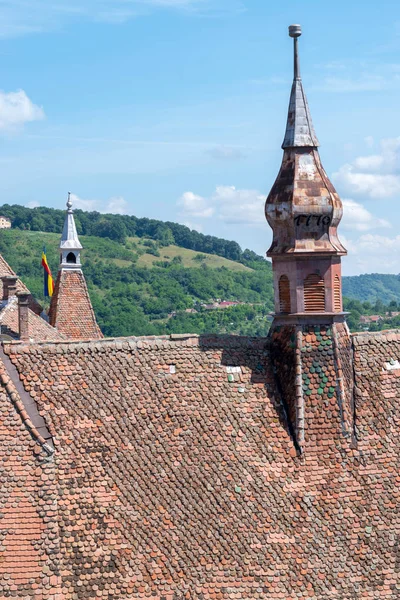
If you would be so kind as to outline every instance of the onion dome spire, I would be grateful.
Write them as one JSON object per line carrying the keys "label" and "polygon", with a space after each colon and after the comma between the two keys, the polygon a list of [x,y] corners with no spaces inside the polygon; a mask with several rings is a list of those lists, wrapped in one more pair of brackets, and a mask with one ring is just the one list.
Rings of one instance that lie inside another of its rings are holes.
{"label": "onion dome spire", "polygon": [[298,48],[298,39],[302,33],[300,25],[291,25],[289,28],[289,36],[293,38],[294,42],[294,77],[291,91],[285,137],[282,146],[283,149],[293,147],[319,147],[318,139],[315,133],[307,100],[304,90],[300,74],[300,70]]}

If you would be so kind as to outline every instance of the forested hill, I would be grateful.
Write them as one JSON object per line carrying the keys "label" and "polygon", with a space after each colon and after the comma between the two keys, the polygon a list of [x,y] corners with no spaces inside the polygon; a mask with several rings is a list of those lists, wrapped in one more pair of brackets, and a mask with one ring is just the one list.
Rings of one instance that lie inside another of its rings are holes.
{"label": "forested hill", "polygon": [[[129,215],[103,214],[95,211],[89,212],[76,209],[74,213],[78,234],[107,238],[117,242],[124,243],[128,237],[150,238],[164,246],[175,244],[180,247],[205,253],[213,254],[245,264],[252,262],[265,262],[262,257],[247,249],[243,251],[237,242],[231,241],[200,233],[180,224],[145,218],[139,218]],[[46,207],[28,208],[18,205],[11,205],[5,204],[0,207],[0,214],[9,217],[12,222],[12,227],[23,230],[53,233],[61,233],[65,217],[65,211]]]}
{"label": "forested hill", "polygon": [[[273,293],[271,264],[250,250],[242,250],[236,242],[201,234],[182,225],[132,216],[105,214],[75,210],[75,220],[84,247],[83,256],[84,270],[98,320],[106,336],[143,335],[169,333],[205,333],[213,332],[258,335],[266,335],[269,325],[269,313],[273,311]],[[42,207],[31,209],[16,205],[2,205],[0,213],[11,218],[12,230],[0,230],[0,252],[39,300],[43,301],[41,253],[44,244],[47,249],[49,262],[55,277],[58,265],[58,246],[66,211]],[[364,314],[383,314],[400,310],[400,276],[374,274],[343,278],[343,292],[345,297],[345,309],[350,311],[349,324],[354,331],[360,328],[360,316]],[[240,304],[222,309],[212,309],[207,305],[218,301],[232,301]],[[394,325],[383,320],[382,328]]]}
{"label": "forested hill", "polygon": [[[77,210],[74,215],[83,247],[83,266],[95,312],[103,332],[108,336],[143,335],[169,333],[204,333],[209,332],[265,335],[269,327],[268,315],[273,309],[272,272],[270,263],[250,250],[242,251],[238,243],[200,234],[182,225],[146,219],[138,219],[132,216],[106,215]],[[20,206],[2,205],[0,213],[12,219],[12,230],[0,230],[0,252],[37,298],[43,302],[41,255],[43,245],[46,246],[49,263],[55,277],[58,266],[58,247],[66,211],[44,208],[28,209]],[[224,309],[212,309],[206,305],[219,300],[240,303]]]}
{"label": "forested hill", "polygon": [[357,276],[343,277],[343,293],[346,297],[364,302],[369,302],[374,303],[378,300],[388,304],[393,301],[400,302],[400,275],[380,274],[368,274]]}

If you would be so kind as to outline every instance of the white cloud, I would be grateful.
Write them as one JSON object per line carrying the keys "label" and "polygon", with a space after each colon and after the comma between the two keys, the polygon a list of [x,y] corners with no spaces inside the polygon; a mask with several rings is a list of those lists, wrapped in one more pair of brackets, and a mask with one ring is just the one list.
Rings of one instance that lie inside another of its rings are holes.
{"label": "white cloud", "polygon": [[238,189],[234,186],[217,186],[216,190],[211,198],[211,202],[215,205],[220,219],[229,224],[238,223],[252,225],[259,225],[260,223],[265,227],[264,207],[266,196],[257,190],[247,189]]}
{"label": "white cloud", "polygon": [[398,89],[400,86],[400,69],[398,64],[377,62],[373,60],[350,60],[343,62],[333,62],[321,66],[326,71],[326,75],[320,79],[314,87],[314,89],[331,93],[346,93],[369,92]]}
{"label": "white cloud", "polygon": [[360,273],[384,272],[387,273],[399,273],[400,255],[400,236],[390,237],[374,234],[364,234],[354,243],[351,252],[350,260],[356,267],[352,269]]}
{"label": "white cloud", "polygon": [[73,193],[71,193],[70,199],[71,199],[73,206],[73,208],[77,208],[86,211],[91,211],[98,210],[98,202],[97,200],[89,199],[83,199]]}
{"label": "white cloud", "polygon": [[107,201],[95,199],[85,199],[80,197],[73,193],[71,193],[71,200],[74,208],[78,208],[85,211],[97,211],[101,213],[124,214],[129,214],[129,209],[128,202],[121,196],[112,197]]}
{"label": "white cloud", "polygon": [[343,77],[326,77],[321,85],[315,87],[323,91],[340,93],[373,91],[379,91],[388,87],[388,82],[386,78],[380,75],[374,75],[366,74],[355,78],[351,77],[347,78]]}
{"label": "white cloud", "polygon": [[216,187],[215,191],[211,196],[207,198],[197,195],[192,192],[185,192],[178,201],[178,205],[181,210],[183,215],[188,216],[207,218],[214,217],[228,224],[261,225],[265,228],[264,205],[266,196],[257,190],[245,189],[238,189],[234,186],[221,186]]}
{"label": "white cloud", "polygon": [[400,194],[400,177],[396,175],[357,172],[354,166],[350,165],[343,165],[333,176],[334,182],[348,193],[366,196],[376,199],[381,198],[388,198]]}
{"label": "white cloud", "polygon": [[194,222],[186,221],[182,224],[184,225],[189,228],[189,229],[194,230],[200,233],[203,231],[203,227],[199,224]]}
{"label": "white cloud", "polygon": [[351,199],[343,199],[343,218],[340,226],[341,228],[353,231],[368,231],[377,228],[390,228],[391,224],[387,220],[375,217],[361,204]]}
{"label": "white cloud", "polygon": [[184,193],[183,193],[177,203],[183,214],[193,217],[202,218],[208,218],[214,215],[214,208],[210,205],[209,201],[201,196],[189,191]]}
{"label": "white cloud", "polygon": [[211,13],[213,14],[243,11],[243,5],[241,0],[86,0],[45,0],[1,0],[0,5],[0,37],[12,37],[52,30],[66,23],[89,20],[94,21],[104,21],[117,24],[122,23],[139,15],[146,15],[157,9],[174,10],[198,15]]}
{"label": "white cloud", "polygon": [[40,203],[37,201],[34,200],[27,202],[25,206],[31,209],[36,208],[40,206]]}
{"label": "white cloud", "polygon": [[34,104],[23,90],[19,90],[15,92],[7,92],[0,91],[0,130],[5,130],[14,129],[23,126],[25,123],[40,120],[46,118],[42,108]]}
{"label": "white cloud", "polygon": [[368,156],[363,156],[356,158],[353,164],[356,169],[363,171],[375,170],[379,169],[383,166],[384,162],[384,157],[381,155],[372,155]]}
{"label": "white cloud", "polygon": [[121,195],[116,197],[112,197],[108,202],[105,208],[104,212],[115,214],[128,214],[128,203]]}
{"label": "white cloud", "polygon": [[236,147],[228,146],[216,146],[205,151],[213,158],[224,160],[236,160],[244,157],[245,156],[241,149]]}
{"label": "white cloud", "polygon": [[333,174],[333,179],[341,191],[348,194],[357,195],[374,199],[389,198],[400,195],[400,137],[381,140],[381,153],[357,157],[353,162],[343,165],[337,172]]}

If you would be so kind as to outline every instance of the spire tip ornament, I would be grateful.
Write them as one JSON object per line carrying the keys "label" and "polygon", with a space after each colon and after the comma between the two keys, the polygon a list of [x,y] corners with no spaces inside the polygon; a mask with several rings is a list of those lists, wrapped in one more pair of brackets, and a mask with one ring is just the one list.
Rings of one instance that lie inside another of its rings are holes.
{"label": "spire tip ornament", "polygon": [[71,198],[71,192],[68,192],[68,197],[66,205],[69,213],[70,212],[72,211],[72,202],[70,196]]}
{"label": "spire tip ornament", "polygon": [[313,125],[300,74],[300,64],[298,46],[298,38],[302,35],[302,30],[300,24],[294,24],[289,26],[289,35],[293,40],[294,75],[290,98],[287,123],[282,149],[293,147],[310,147],[317,148],[319,144]]}
{"label": "spire tip ornament", "polygon": [[301,36],[302,34],[302,32],[301,25],[297,24],[292,24],[294,25],[290,25],[288,29],[289,31],[289,36],[293,38],[297,38]]}

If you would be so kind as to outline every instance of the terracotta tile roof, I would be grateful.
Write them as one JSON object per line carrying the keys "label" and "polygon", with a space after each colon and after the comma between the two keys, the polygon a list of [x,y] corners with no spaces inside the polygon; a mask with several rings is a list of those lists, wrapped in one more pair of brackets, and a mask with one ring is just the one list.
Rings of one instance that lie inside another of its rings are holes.
{"label": "terracotta tile roof", "polygon": [[[43,341],[60,341],[65,340],[65,336],[54,328],[46,321],[31,310],[29,308],[28,317],[29,336],[31,340],[36,342]],[[15,339],[19,339],[18,301],[16,297],[13,297],[4,308],[0,309],[0,323],[1,333],[8,335]]]}
{"label": "terracotta tile roof", "polygon": [[[0,598],[16,597],[21,598],[44,598],[48,600],[63,597],[55,595],[59,593],[61,580],[58,574],[57,556],[59,540],[58,523],[55,510],[54,463],[48,461],[48,455],[31,435],[31,431],[22,425],[24,418],[17,406],[18,400],[10,385],[5,385],[4,368],[0,366],[0,378],[2,385],[0,389],[0,459],[1,463],[0,512]],[[46,493],[42,494],[45,487]]]}
{"label": "terracotta tile roof", "polygon": [[[5,350],[20,373],[21,380],[47,422],[55,442],[54,474],[47,480],[33,474],[26,432],[15,424],[19,436],[26,435],[20,449],[25,476],[34,477],[33,485],[40,481],[42,493],[29,499],[36,502],[56,490],[56,512],[48,521],[58,527],[61,600],[82,598],[244,600],[313,598],[345,600],[352,598],[377,599],[397,597],[400,581],[398,546],[400,489],[399,464],[400,332],[354,337],[355,401],[358,447],[352,448],[341,431],[342,418],[332,366],[334,345],[344,354],[337,371],[347,379],[346,332],[338,328],[336,340],[323,328],[302,332],[302,364],[305,397],[306,453],[297,457],[271,364],[269,342],[265,339],[217,337],[132,338],[79,343],[5,344]],[[6,426],[4,438],[0,437],[0,451],[6,455],[10,437],[17,435]],[[25,490],[22,485],[13,506],[17,520]],[[44,600],[52,598],[42,582],[39,588]],[[8,412],[13,408],[4,393],[0,398]],[[13,591],[33,599],[20,584]],[[49,554],[51,580],[54,559]],[[0,596],[6,592],[0,577]],[[10,548],[3,556],[11,559]]]}
{"label": "terracotta tile roof", "polygon": [[89,296],[85,279],[81,270],[73,270],[61,269],[58,273],[49,313],[50,324],[67,337],[74,339],[99,339],[103,337],[99,327],[98,327],[92,305]]}
{"label": "terracotta tile roof", "polygon": [[[29,303],[30,309],[40,316],[43,309],[36,299],[32,296],[30,292],[23,282],[18,278],[17,285],[17,293],[26,293],[30,294]],[[3,285],[1,277],[12,276],[18,277],[5,260],[0,253],[0,301],[3,296]]]}

